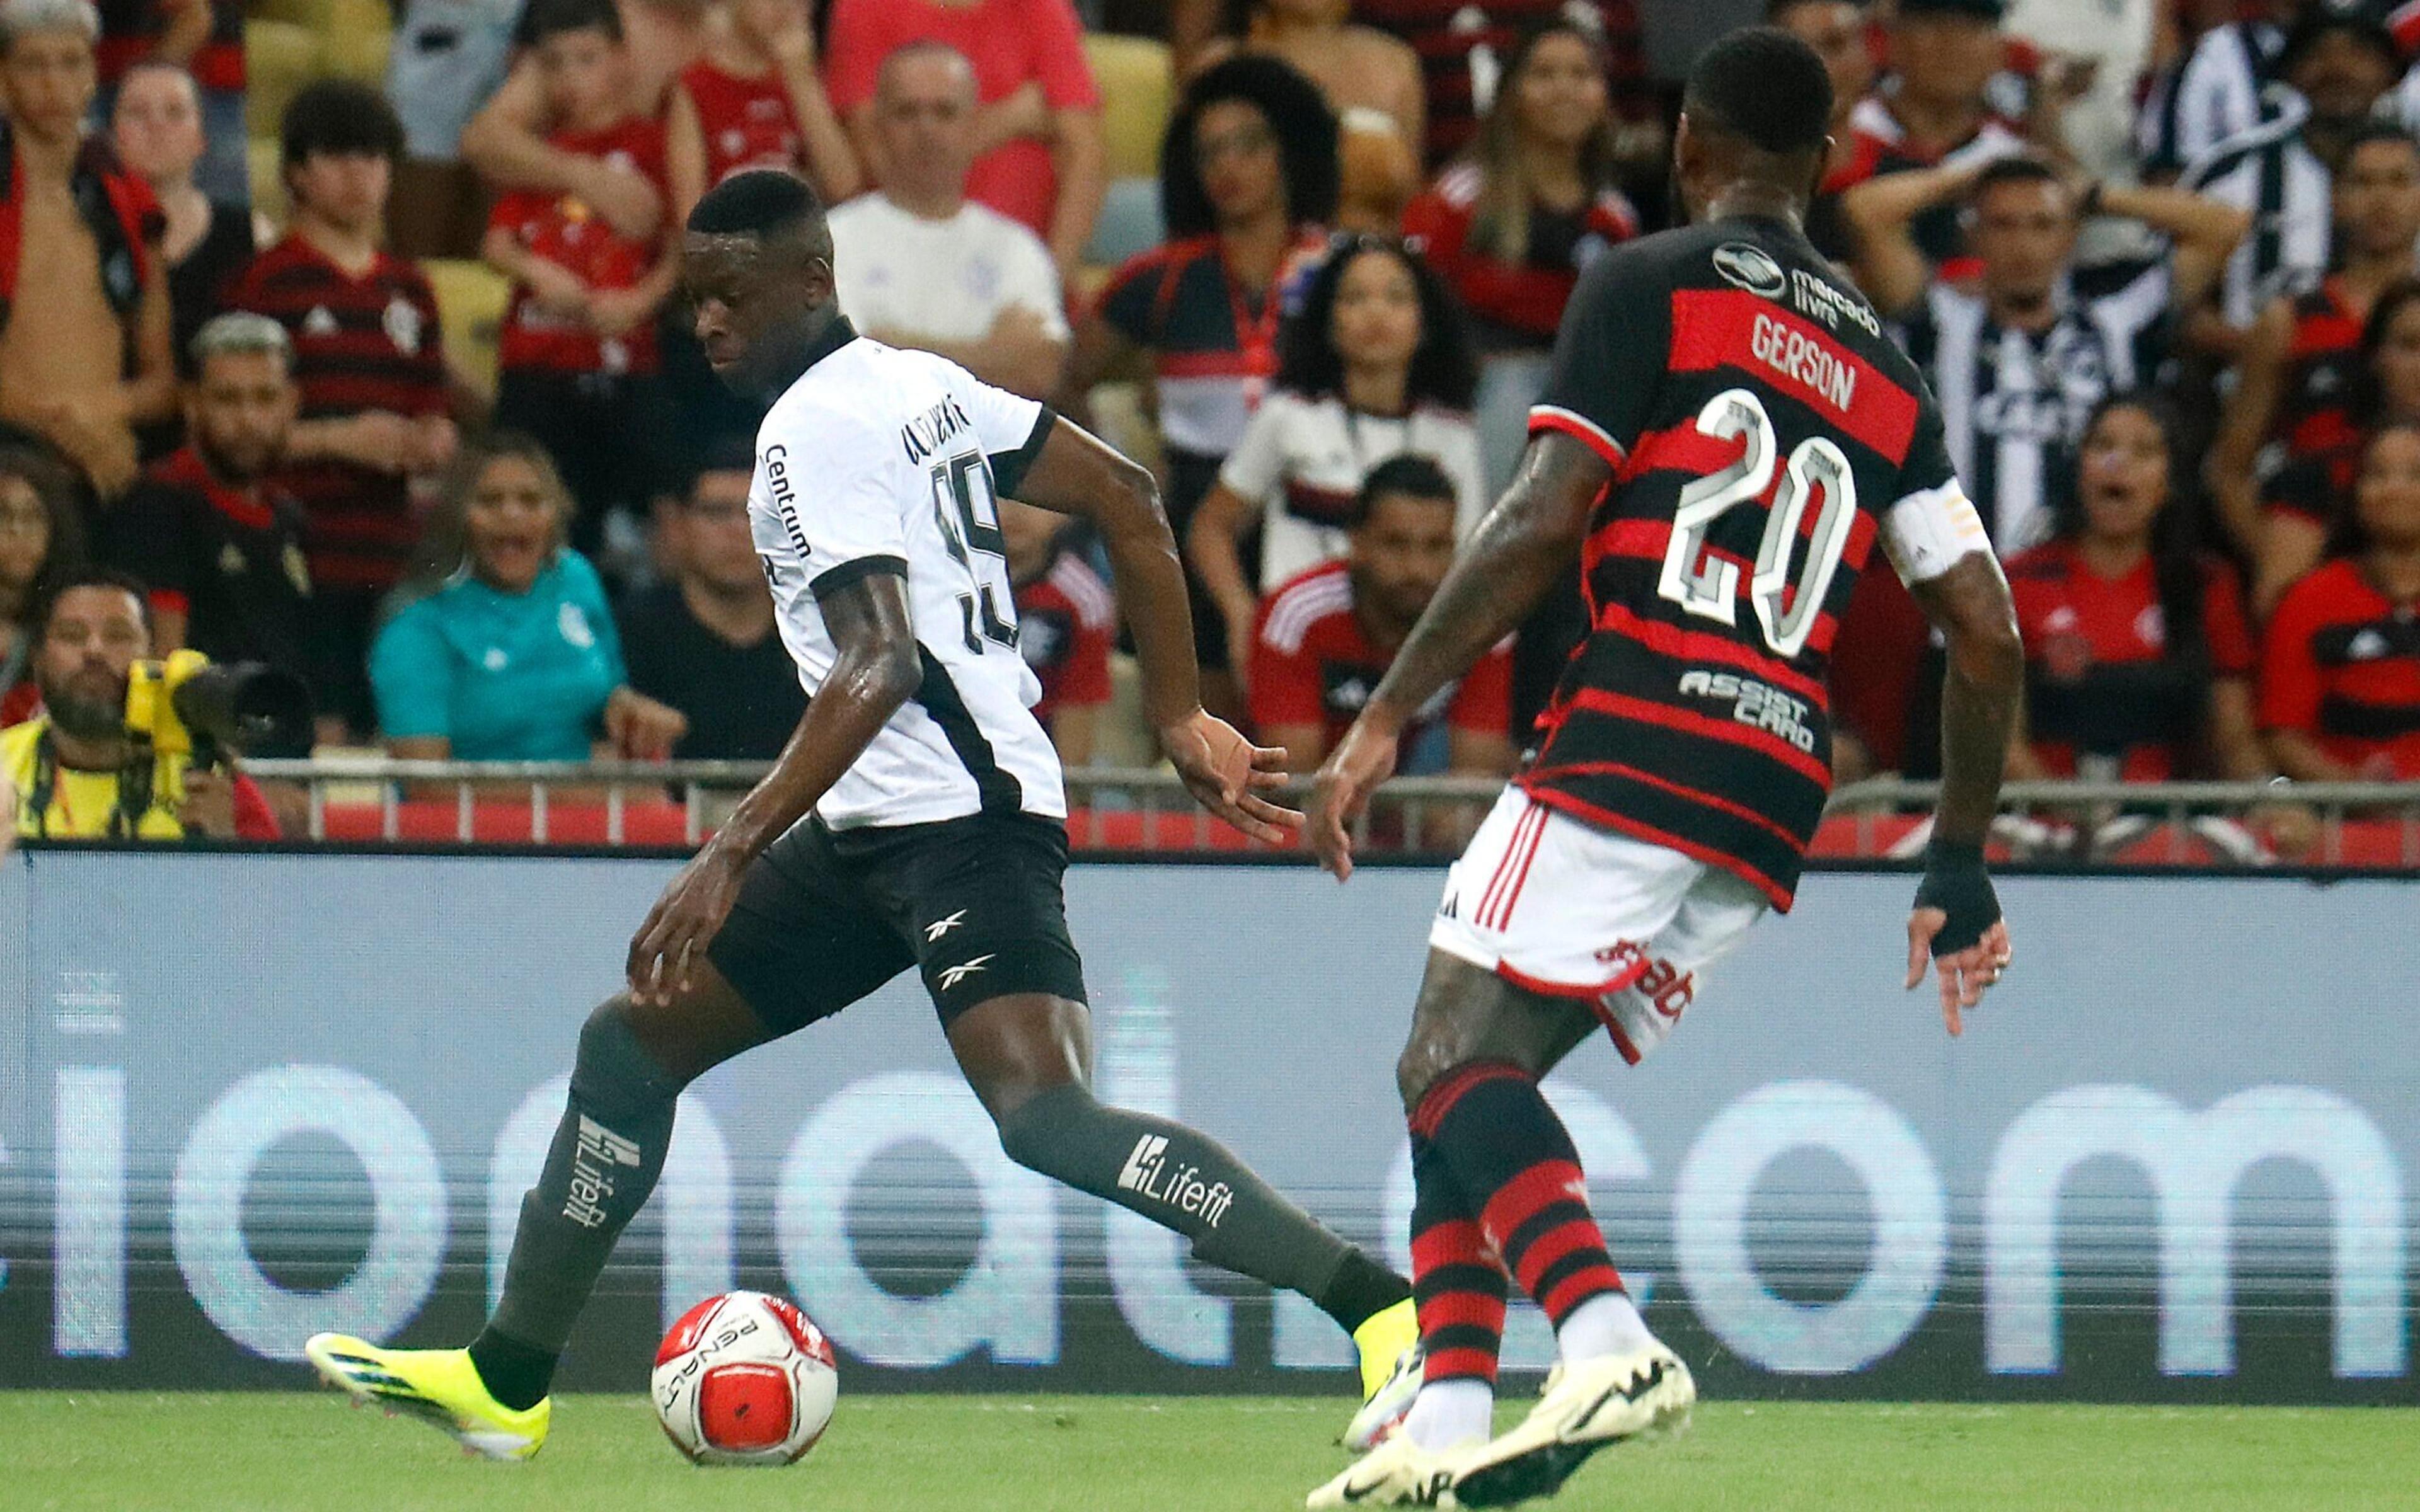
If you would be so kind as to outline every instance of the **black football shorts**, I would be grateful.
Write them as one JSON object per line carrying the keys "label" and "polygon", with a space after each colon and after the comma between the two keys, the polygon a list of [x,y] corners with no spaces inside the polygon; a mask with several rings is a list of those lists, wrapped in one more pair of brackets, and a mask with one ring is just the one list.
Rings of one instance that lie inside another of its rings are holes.
{"label": "black football shorts", "polygon": [[912,966],[919,970],[945,1028],[962,1012],[995,996],[1039,993],[1086,1002],[1080,961],[1065,925],[1063,882],[1069,854],[1063,825],[1053,820],[1019,814],[983,814],[923,825],[830,830],[811,817],[776,841],[750,866],[730,918],[709,946],[708,957],[769,1027],[783,1034],[836,1013]]}

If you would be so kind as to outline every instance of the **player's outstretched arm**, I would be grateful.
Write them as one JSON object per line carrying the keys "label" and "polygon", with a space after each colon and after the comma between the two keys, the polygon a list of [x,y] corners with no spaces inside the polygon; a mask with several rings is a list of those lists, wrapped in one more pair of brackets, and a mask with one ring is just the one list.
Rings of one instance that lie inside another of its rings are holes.
{"label": "player's outstretched arm", "polygon": [[894,712],[917,691],[923,675],[903,574],[895,565],[864,572],[817,595],[817,604],[837,650],[835,664],[768,775],[742,799],[716,834],[672,883],[633,938],[626,968],[631,994],[641,1003],[667,1003],[687,985],[691,964],[718,933],[737,898],[742,874],[757,855],[801,818],[858,759]]}
{"label": "player's outstretched arm", "polygon": [[1966,554],[1941,575],[1912,586],[1918,603],[1948,642],[1942,708],[1942,785],[1926,870],[1909,922],[1909,989],[1920,983],[1928,952],[1935,964],[1946,1025],[1953,1036],[1962,1031],[1962,1011],[1974,1007],[2009,964],[2012,947],[1983,862],[1982,849],[1994,812],[2024,679],[2024,653],[2007,584],[1994,559],[1986,551]]}
{"label": "player's outstretched arm", "polygon": [[1522,621],[1563,574],[1570,572],[1595,501],[1612,480],[1611,467],[1587,445],[1560,431],[1543,431],[1533,439],[1508,490],[1479,525],[1356,722],[1320,769],[1314,784],[1307,836],[1323,866],[1343,880],[1352,871],[1348,828],[1377,786],[1392,774],[1400,734],[1414,714],[1449,682],[1461,676]]}
{"label": "player's outstretched arm", "polygon": [[1091,521],[1103,537],[1114,571],[1117,596],[1133,633],[1142,673],[1146,715],[1168,755],[1198,802],[1256,840],[1282,843],[1303,816],[1261,795],[1286,782],[1283,749],[1258,748],[1202,707],[1187,593],[1181,560],[1152,474],[1072,422],[1060,418],[1013,492],[1018,501]]}

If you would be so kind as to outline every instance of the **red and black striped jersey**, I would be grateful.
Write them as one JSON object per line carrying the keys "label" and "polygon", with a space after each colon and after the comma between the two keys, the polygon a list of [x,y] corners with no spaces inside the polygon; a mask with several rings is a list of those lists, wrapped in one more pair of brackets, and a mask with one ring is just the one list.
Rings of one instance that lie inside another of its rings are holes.
{"label": "red and black striped jersey", "polygon": [[2266,639],[2259,680],[2258,722],[2262,729],[2299,731],[2315,740],[2326,755],[2366,779],[2407,781],[2420,779],[2420,605],[2392,600],[2370,580],[2356,559],[2339,559],[2323,566],[2288,590],[2273,614]]}
{"label": "red and black striped jersey", "polygon": [[1532,431],[1562,430],[1596,452],[1615,471],[1593,513],[1581,563],[1591,625],[1540,725],[1545,739],[1534,764],[1517,779],[1539,800],[1587,821],[1735,871],[1786,909],[1830,786],[1830,740],[1825,677],[1839,618],[1879,532],[1904,579],[1926,579],[1989,541],[1953,475],[1938,410],[1919,374],[1862,297],[1845,286],[1796,227],[1776,220],[1733,218],[1639,239],[1606,253],[1583,276],[1559,332],[1552,376],[1531,419]]}
{"label": "red and black striped jersey", "polygon": [[2275,432],[2292,458],[2326,455],[2357,444],[2360,433],[2350,409],[2359,364],[2358,350],[2366,316],[2347,301],[2340,278],[2333,276],[2293,300],[2286,382]]}
{"label": "red and black striped jersey", "polygon": [[[411,262],[381,253],[358,278],[335,264],[299,233],[290,233],[240,273],[225,297],[228,308],[265,315],[284,325],[292,343],[303,420],[337,418],[376,410],[412,416],[442,414],[447,409],[447,382],[437,304],[427,278]],[[314,462],[291,468],[279,481],[303,507],[310,522],[310,574],[320,584],[385,589],[397,579],[417,536],[405,479],[342,463]]]}

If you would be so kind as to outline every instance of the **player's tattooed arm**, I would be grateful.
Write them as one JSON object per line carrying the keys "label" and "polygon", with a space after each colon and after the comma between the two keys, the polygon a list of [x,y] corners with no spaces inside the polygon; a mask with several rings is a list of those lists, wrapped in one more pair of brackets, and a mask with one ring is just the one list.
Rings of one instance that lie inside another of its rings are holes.
{"label": "player's tattooed arm", "polygon": [[1143,680],[1145,712],[1166,752],[1198,802],[1246,833],[1270,843],[1283,842],[1302,817],[1262,795],[1286,781],[1283,749],[1259,747],[1202,709],[1187,584],[1173,534],[1152,473],[1063,416],[1014,489],[1016,500],[1091,521],[1102,536],[1112,565],[1120,605],[1133,634]]}
{"label": "player's tattooed arm", "polygon": [[1611,480],[1612,469],[1596,453],[1565,433],[1547,430],[1531,440],[1513,482],[1464,546],[1439,590],[1380,683],[1362,717],[1396,733],[1441,687],[1468,671],[1478,658],[1514,629],[1557,581],[1572,570],[1594,504]]}
{"label": "player's tattooed arm", "polygon": [[632,940],[626,969],[632,995],[642,1003],[668,1003],[689,984],[691,965],[718,933],[736,900],[747,865],[802,817],[858,759],[894,712],[920,688],[923,672],[903,576],[896,569],[860,572],[817,595],[817,604],[837,650],[836,661],[767,777],[741,800],[718,832],[673,881]]}
{"label": "player's tattooed arm", "polygon": [[1962,557],[1941,575],[1915,584],[1912,591],[1929,620],[1947,638],[1948,661],[1942,701],[1942,787],[1935,818],[1935,837],[1954,842],[1981,844],[1994,813],[2024,675],[2024,652],[2007,583],[1993,557],[1978,550]]}
{"label": "player's tattooed arm", "polygon": [[1393,772],[1402,730],[1418,709],[1516,626],[1562,576],[1572,572],[1591,510],[1612,479],[1612,468],[1589,447],[1560,431],[1548,431],[1532,440],[1512,486],[1473,534],[1359,717],[1324,764],[1314,782],[1305,836],[1323,866],[1342,880],[1353,871],[1350,827],[1375,791]]}

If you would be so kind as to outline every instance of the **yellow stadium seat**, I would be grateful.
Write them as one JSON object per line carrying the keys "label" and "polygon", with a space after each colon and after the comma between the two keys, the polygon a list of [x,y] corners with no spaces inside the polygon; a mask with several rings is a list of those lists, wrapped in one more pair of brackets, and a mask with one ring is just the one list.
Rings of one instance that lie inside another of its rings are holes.
{"label": "yellow stadium seat", "polygon": [[451,365],[485,399],[491,399],[497,383],[499,327],[510,295],[509,281],[481,261],[463,259],[431,259],[421,264],[437,298],[443,338]]}
{"label": "yellow stadium seat", "polygon": [[247,144],[252,208],[259,215],[282,227],[287,218],[289,207],[281,169],[281,147],[276,137],[253,136]]}
{"label": "yellow stadium seat", "polygon": [[384,0],[323,0],[327,12],[326,25],[321,33],[321,61],[324,71],[375,86],[383,85],[393,34],[391,13]]}
{"label": "yellow stadium seat", "polygon": [[247,21],[244,25],[247,128],[252,136],[276,136],[287,103],[320,71],[320,34],[287,21]]}
{"label": "yellow stadium seat", "polygon": [[1084,38],[1084,52],[1102,98],[1108,172],[1110,177],[1157,177],[1161,137],[1171,112],[1174,90],[1169,47],[1156,40],[1127,36],[1094,35]]}

